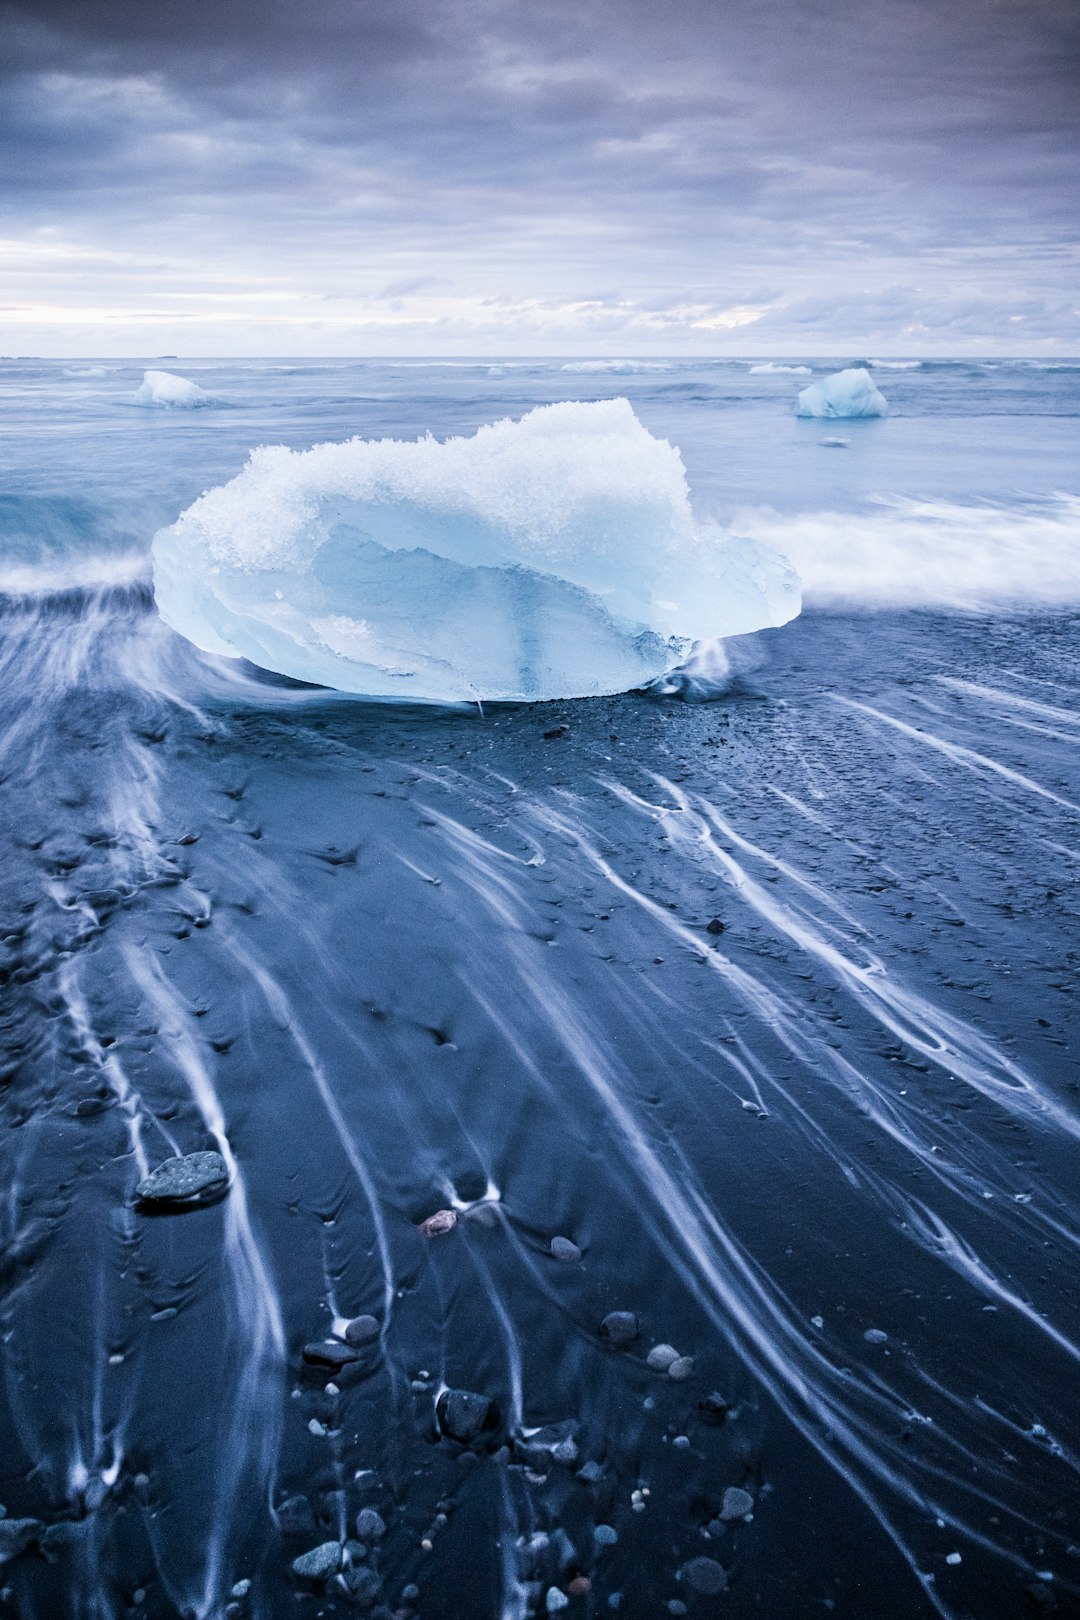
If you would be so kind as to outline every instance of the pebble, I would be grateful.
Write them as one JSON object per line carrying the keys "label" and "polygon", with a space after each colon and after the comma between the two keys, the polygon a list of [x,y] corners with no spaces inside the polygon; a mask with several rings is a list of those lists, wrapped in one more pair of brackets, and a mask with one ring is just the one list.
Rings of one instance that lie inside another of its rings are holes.
{"label": "pebble", "polygon": [[378,1339],[380,1332],[379,1321],[372,1315],[361,1315],[349,1321],[344,1329],[344,1338],[349,1345],[356,1347],[365,1345]]}
{"label": "pebble", "polygon": [[470,1445],[484,1434],[497,1428],[499,1420],[498,1408],[488,1397],[471,1391],[447,1389],[441,1394],[436,1407],[436,1415],[442,1432],[463,1444]]}
{"label": "pebble", "polygon": [[362,1541],[375,1540],[381,1539],[386,1533],[386,1524],[378,1512],[373,1508],[365,1507],[358,1513],[355,1523],[356,1536]]}
{"label": "pebble", "polygon": [[453,1230],[457,1223],[457,1213],[451,1209],[442,1209],[433,1214],[420,1223],[419,1229],[421,1233],[428,1237],[434,1237],[445,1234]]}
{"label": "pebble", "polygon": [[730,1409],[729,1403],[718,1393],[712,1392],[699,1401],[698,1410],[699,1415],[704,1422],[714,1425],[721,1425],[727,1416]]}
{"label": "pebble", "polygon": [[888,1334],[881,1329],[872,1328],[865,1331],[863,1337],[866,1342],[874,1345],[878,1345],[886,1343],[888,1339]]}
{"label": "pebble", "polygon": [[610,1342],[619,1345],[634,1341],[638,1337],[639,1329],[638,1319],[634,1313],[626,1311],[613,1311],[603,1318],[600,1328],[600,1334]]}
{"label": "pebble", "polygon": [[579,1596],[588,1594],[591,1590],[591,1579],[584,1574],[575,1576],[568,1584],[567,1591],[570,1596]]}
{"label": "pebble", "polygon": [[619,1539],[617,1531],[611,1526],[605,1523],[595,1525],[593,1533],[594,1542],[599,1546],[608,1546],[615,1545]]}
{"label": "pebble", "polygon": [[0,1522],[0,1566],[16,1557],[29,1546],[37,1536],[41,1528],[39,1521],[31,1518],[17,1519],[4,1517]]}
{"label": "pebble", "polygon": [[594,1460],[589,1460],[578,1470],[576,1478],[591,1485],[597,1483],[603,1478],[603,1469],[600,1463]]}
{"label": "pebble", "polygon": [[414,1584],[410,1583],[403,1588],[401,1595],[402,1601],[409,1604],[415,1603],[420,1595],[419,1587]]}
{"label": "pebble", "polygon": [[563,1464],[573,1464],[578,1458],[578,1447],[572,1439],[567,1439],[557,1443],[552,1449],[551,1454],[554,1460]]}
{"label": "pebble", "polygon": [[685,1616],[688,1612],[687,1606],[681,1600],[673,1599],[668,1601],[667,1608],[670,1614],[677,1616]]}
{"label": "pebble", "polygon": [[313,1580],[326,1580],[339,1571],[342,1559],[342,1548],[337,1541],[329,1541],[321,1544],[294,1559],[292,1565],[293,1572],[302,1578]]}
{"label": "pebble", "polygon": [[712,935],[721,935],[725,930],[725,924],[720,918],[714,917],[706,924],[706,931]]}
{"label": "pebble", "polygon": [[704,1556],[691,1559],[680,1571],[680,1575],[695,1592],[702,1595],[714,1595],[723,1591],[727,1583],[726,1573],[721,1565],[715,1560]]}
{"label": "pebble", "polygon": [[558,1612],[567,1608],[570,1601],[566,1594],[556,1587],[550,1587],[547,1592],[545,1600],[545,1607],[549,1614]]}
{"label": "pebble", "polygon": [[239,1599],[247,1596],[251,1589],[252,1585],[252,1581],[248,1578],[244,1578],[234,1584],[230,1594],[233,1598]]}
{"label": "pebble", "polygon": [[729,1487],[724,1490],[719,1516],[721,1520],[726,1522],[743,1519],[753,1512],[754,1500],[750,1493],[740,1487]]}
{"label": "pebble", "polygon": [[679,1352],[669,1344],[657,1344],[649,1353],[646,1359],[648,1366],[652,1369],[664,1373],[679,1359]]}
{"label": "pebble", "polygon": [[356,1350],[338,1340],[328,1339],[307,1344],[303,1347],[302,1354],[304,1362],[310,1365],[330,1367],[336,1370],[358,1359]]}
{"label": "pebble", "polygon": [[564,1262],[572,1263],[582,1260],[582,1251],[576,1244],[566,1237],[557,1235],[550,1240],[550,1252],[555,1259]]}
{"label": "pebble", "polygon": [[680,1434],[674,1437],[672,1444],[677,1449],[688,1449],[690,1445],[690,1440],[688,1436]]}
{"label": "pebble", "polygon": [[692,1357],[686,1356],[680,1356],[668,1366],[667,1371],[668,1378],[678,1382],[685,1381],[692,1376],[694,1369],[694,1362]]}
{"label": "pebble", "polygon": [[953,1552],[946,1556],[945,1561],[947,1565],[956,1566],[962,1564],[962,1555],[958,1552]]}
{"label": "pebble", "polygon": [[373,1603],[381,1587],[380,1579],[371,1568],[364,1566],[352,1568],[345,1573],[344,1578],[346,1589],[362,1608]]}
{"label": "pebble", "polygon": [[228,1189],[229,1173],[225,1159],[217,1151],[202,1151],[166,1160],[137,1184],[136,1199],[145,1204],[180,1205],[204,1201]]}

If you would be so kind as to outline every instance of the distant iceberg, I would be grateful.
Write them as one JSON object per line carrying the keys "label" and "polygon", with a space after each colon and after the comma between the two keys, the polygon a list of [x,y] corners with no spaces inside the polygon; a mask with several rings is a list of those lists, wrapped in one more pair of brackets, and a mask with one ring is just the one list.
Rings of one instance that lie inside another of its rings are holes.
{"label": "distant iceberg", "polygon": [[134,402],[140,406],[169,409],[192,409],[216,405],[217,401],[194,382],[167,371],[147,370],[144,374],[143,382],[134,395]]}
{"label": "distant iceberg", "polygon": [[624,398],[596,403],[559,403],[481,428],[472,438],[330,442],[305,452],[261,447],[232,482],[206,493],[154,539],[152,553],[157,606],[166,622],[208,653],[241,657],[285,675],[362,695],[448,701],[483,699],[533,700],[612,693],[643,685],[682,663],[695,644],[787,622],[801,609],[798,578],[784,559],[767,547],[695,522],[679,450],[649,434]]}
{"label": "distant iceberg", "polygon": [[888,406],[885,398],[876,387],[868,371],[862,368],[850,368],[831,375],[804,388],[798,395],[797,414],[804,417],[827,418],[855,418],[880,417],[887,414]]}

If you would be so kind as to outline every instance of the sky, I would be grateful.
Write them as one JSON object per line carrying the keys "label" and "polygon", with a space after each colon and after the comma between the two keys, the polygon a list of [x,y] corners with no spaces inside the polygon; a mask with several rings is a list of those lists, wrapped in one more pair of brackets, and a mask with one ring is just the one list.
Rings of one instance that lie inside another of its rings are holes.
{"label": "sky", "polygon": [[850,355],[1080,354],[1080,0],[483,0],[0,0],[0,353],[51,355]]}

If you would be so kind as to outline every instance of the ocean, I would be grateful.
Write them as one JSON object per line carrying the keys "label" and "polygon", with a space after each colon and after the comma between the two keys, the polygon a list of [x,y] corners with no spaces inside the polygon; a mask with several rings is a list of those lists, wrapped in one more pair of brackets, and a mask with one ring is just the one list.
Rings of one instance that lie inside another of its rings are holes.
{"label": "ocean", "polygon": [[[0,362],[0,752],[2,1332],[0,1611],[39,1620],[368,1614],[405,1620],[518,1620],[531,1614],[992,1620],[1079,1612],[1080,1110],[1080,361],[868,361],[889,416],[828,423],[794,416],[794,393],[840,358],[806,361],[155,361],[213,396],[209,410],[140,408],[141,363],[14,360]],[[556,401],[619,399],[682,454],[696,514],[786,554],[804,582],[800,616],[730,643],[730,668],[707,702],[654,691],[532,703],[376,704],[196,650],[155,611],[149,544],[206,490],[236,477],[255,446],[462,434]],[[157,1209],[135,1187],[167,1157],[220,1151],[229,1186],[194,1207]]]}

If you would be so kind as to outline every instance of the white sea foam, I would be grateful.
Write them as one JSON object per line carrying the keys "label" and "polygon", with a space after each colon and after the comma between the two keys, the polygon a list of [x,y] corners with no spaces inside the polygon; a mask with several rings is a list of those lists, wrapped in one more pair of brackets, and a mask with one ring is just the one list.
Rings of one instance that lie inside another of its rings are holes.
{"label": "white sea foam", "polygon": [[147,370],[144,374],[144,380],[134,395],[134,402],[143,407],[187,410],[215,405],[219,402],[192,381],[169,372],[156,370]]}
{"label": "white sea foam", "polygon": [[750,365],[748,374],[779,374],[812,375],[812,368],[806,365],[778,363],[769,361]]}
{"label": "white sea foam", "polygon": [[1080,497],[1063,495],[1020,507],[930,500],[880,500],[858,511],[781,514],[767,509],[741,510],[734,519],[739,530],[789,557],[802,578],[805,597],[810,604],[912,605],[993,610],[1016,606],[1051,607],[1080,603]]}
{"label": "white sea foam", "polygon": [[280,446],[257,450],[239,477],[204,496],[153,541],[154,581],[159,609],[167,622],[208,653],[245,658],[290,676],[370,696],[459,700],[473,698],[537,699],[614,692],[642,684],[680,663],[695,643],[786,622],[799,611],[798,581],[784,559],[755,543],[694,521],[681,454],[646,431],[624,399],[595,403],[560,403],[482,428],[471,438],[332,442],[298,454]]}
{"label": "white sea foam", "polygon": [[562,372],[589,374],[624,374],[662,372],[669,372],[672,368],[670,363],[635,359],[580,359],[564,363],[560,368]]}
{"label": "white sea foam", "polygon": [[865,363],[873,369],[902,371],[918,369],[922,368],[922,361],[917,359],[910,360],[886,359],[871,359]]}

